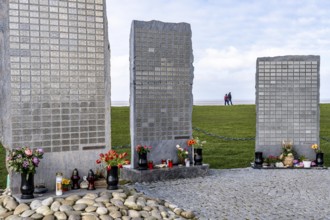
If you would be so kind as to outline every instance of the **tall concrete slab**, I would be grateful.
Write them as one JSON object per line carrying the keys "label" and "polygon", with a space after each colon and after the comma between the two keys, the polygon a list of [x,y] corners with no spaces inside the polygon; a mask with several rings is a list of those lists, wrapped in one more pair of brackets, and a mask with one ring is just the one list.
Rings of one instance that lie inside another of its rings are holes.
{"label": "tall concrete slab", "polygon": [[315,159],[315,152],[310,148],[311,144],[319,143],[320,115],[319,103],[320,97],[319,93],[320,85],[320,56],[289,56],[267,57],[258,58],[256,66],[256,108],[257,116],[255,150],[264,152],[264,156],[273,155],[279,155],[281,152],[281,144],[282,140],[292,140],[294,149],[298,155],[303,155],[311,159]]}
{"label": "tall concrete slab", "polygon": [[[110,147],[110,48],[108,40],[108,33],[105,0],[31,0],[27,1],[15,0],[1,0],[0,5],[0,44],[1,58],[0,75],[1,92],[0,96],[1,102],[0,114],[1,122],[0,130],[4,144],[10,148],[29,146],[33,148],[43,148],[46,153],[37,170],[36,179],[44,181],[49,189],[55,188],[55,172],[63,172],[66,177],[70,177],[73,169],[78,168],[81,176],[86,175],[88,170],[95,167],[95,162],[99,153]],[[11,174],[12,189],[16,191],[21,181],[17,181],[18,175]]]}
{"label": "tall concrete slab", "polygon": [[175,163],[177,160],[176,144],[186,147],[186,141],[192,136],[192,112],[193,98],[192,94],[193,76],[193,69],[192,36],[190,25],[186,23],[168,23],[157,21],[133,21],[131,26],[130,43],[130,125],[132,152],[132,167],[137,167],[137,155],[135,148],[137,144],[152,146],[151,152],[148,156],[148,159],[153,160],[156,164],[160,163],[162,159],[172,159]]}

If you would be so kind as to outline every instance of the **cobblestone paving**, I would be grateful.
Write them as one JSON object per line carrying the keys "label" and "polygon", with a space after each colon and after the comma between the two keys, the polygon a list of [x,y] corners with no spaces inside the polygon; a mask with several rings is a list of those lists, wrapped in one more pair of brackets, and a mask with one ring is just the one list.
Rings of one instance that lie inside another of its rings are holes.
{"label": "cobblestone paving", "polygon": [[210,170],[210,175],[205,177],[149,183],[136,183],[133,187],[149,196],[161,198],[187,209],[193,210],[202,219],[291,219],[330,219],[330,170],[298,169],[300,170],[280,170],[276,169],[270,170],[261,170],[249,168],[242,169]]}

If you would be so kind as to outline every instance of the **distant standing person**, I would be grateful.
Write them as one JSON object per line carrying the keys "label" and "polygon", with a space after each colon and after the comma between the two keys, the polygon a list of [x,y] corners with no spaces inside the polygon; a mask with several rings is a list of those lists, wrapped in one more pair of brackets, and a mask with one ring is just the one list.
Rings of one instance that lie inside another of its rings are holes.
{"label": "distant standing person", "polygon": [[226,93],[224,97],[225,106],[228,105],[229,105],[228,96]]}
{"label": "distant standing person", "polygon": [[230,101],[231,106],[232,104],[233,106],[232,101],[232,96],[230,91],[228,94],[228,106]]}

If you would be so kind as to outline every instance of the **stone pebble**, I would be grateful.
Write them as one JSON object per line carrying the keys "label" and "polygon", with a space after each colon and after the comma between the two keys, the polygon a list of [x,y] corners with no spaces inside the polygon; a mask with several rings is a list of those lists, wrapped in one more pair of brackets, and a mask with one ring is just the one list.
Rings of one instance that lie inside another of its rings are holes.
{"label": "stone pebble", "polygon": [[[89,220],[99,219],[103,220],[124,219],[130,220],[149,219],[197,219],[193,213],[188,210],[184,210],[177,215],[174,210],[178,206],[165,207],[165,201],[148,197],[131,188],[123,187],[124,188],[114,191],[105,191],[98,193],[88,193],[84,196],[74,195],[70,195],[64,198],[49,197],[43,200],[36,199],[29,203],[18,203],[13,197],[4,194],[0,196],[0,219],[8,220],[35,219],[51,220],[55,219],[62,220],[74,220],[78,219]],[[191,215],[183,214],[186,212],[191,213]]]}

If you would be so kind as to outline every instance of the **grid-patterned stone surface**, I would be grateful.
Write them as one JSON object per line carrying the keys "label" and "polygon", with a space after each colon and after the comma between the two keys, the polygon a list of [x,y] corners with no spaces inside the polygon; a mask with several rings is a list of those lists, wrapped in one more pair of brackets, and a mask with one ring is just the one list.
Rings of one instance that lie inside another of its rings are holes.
{"label": "grid-patterned stone surface", "polygon": [[[88,159],[89,150],[104,151],[105,146],[110,147],[110,56],[105,8],[105,0],[6,0],[0,8],[1,13],[5,19],[2,23],[0,31],[0,40],[6,48],[2,54],[1,87],[1,115],[2,123],[1,132],[5,144],[13,148],[27,145],[33,148],[42,147],[46,153],[47,161],[42,163],[49,163],[54,166],[49,160],[57,160],[55,168],[57,171],[70,172],[76,167],[87,170],[94,166],[95,158]],[[70,155],[67,160],[62,159],[64,154]],[[78,157],[79,159],[73,161],[71,157]],[[51,168],[51,176],[56,175]],[[90,165],[84,166],[83,162]]]}
{"label": "grid-patterned stone surface", "polygon": [[281,144],[282,140],[291,140],[298,155],[304,155],[314,160],[315,154],[309,146],[314,143],[319,143],[319,114],[320,60],[320,56],[281,56],[279,57],[265,57],[257,59],[256,86],[256,100],[257,116],[256,139],[256,151],[262,151],[266,155],[279,155],[281,151]]}
{"label": "grid-patterned stone surface", "polygon": [[148,145],[154,147],[148,157],[156,163],[159,163],[163,159],[170,159],[177,160],[176,150],[175,145],[179,144],[184,147],[186,146],[186,140],[190,138],[192,134],[191,120],[192,110],[193,57],[190,25],[186,23],[165,23],[158,21],[152,21],[148,22],[140,21],[132,21],[130,40],[130,49],[131,77],[130,81],[131,89],[131,96],[130,100],[131,110],[131,133],[132,155],[133,164],[137,157],[134,148],[137,144]]}

